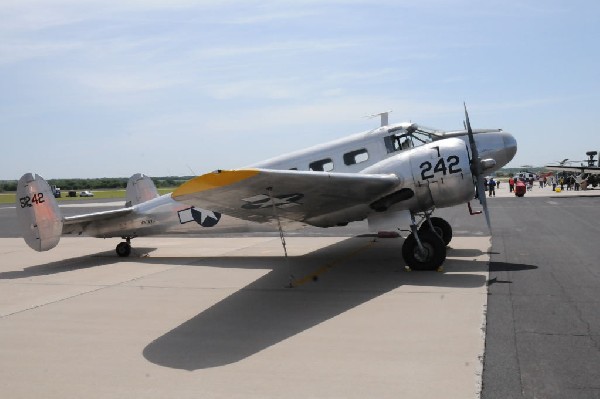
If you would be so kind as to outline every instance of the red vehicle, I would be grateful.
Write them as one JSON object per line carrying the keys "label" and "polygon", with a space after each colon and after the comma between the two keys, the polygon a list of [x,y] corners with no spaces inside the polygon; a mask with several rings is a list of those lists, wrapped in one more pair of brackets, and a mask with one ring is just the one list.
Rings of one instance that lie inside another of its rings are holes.
{"label": "red vehicle", "polygon": [[517,197],[522,197],[525,195],[526,191],[526,186],[524,182],[519,180],[515,183],[514,192]]}

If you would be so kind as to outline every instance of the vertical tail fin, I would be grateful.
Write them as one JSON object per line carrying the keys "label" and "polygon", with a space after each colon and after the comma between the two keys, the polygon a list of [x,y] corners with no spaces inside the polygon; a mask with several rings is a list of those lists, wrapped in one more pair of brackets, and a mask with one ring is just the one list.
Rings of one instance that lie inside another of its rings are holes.
{"label": "vertical tail fin", "polygon": [[159,194],[151,178],[143,174],[137,173],[130,177],[127,184],[126,193],[126,206],[131,206],[139,204],[155,198],[159,196]]}
{"label": "vertical tail fin", "polygon": [[41,176],[31,173],[26,173],[20,179],[17,186],[16,205],[17,214],[25,242],[33,249],[37,251],[45,251],[53,248],[58,244],[62,231],[63,224],[62,217],[60,210],[49,185]]}

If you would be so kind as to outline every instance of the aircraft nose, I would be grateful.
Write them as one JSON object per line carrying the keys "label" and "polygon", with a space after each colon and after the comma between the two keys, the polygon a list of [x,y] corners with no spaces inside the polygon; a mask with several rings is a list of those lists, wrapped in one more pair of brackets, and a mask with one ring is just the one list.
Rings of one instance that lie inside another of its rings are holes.
{"label": "aircraft nose", "polygon": [[503,141],[506,160],[507,163],[511,161],[515,155],[517,151],[517,142],[515,138],[511,134],[507,132],[503,132],[502,137]]}

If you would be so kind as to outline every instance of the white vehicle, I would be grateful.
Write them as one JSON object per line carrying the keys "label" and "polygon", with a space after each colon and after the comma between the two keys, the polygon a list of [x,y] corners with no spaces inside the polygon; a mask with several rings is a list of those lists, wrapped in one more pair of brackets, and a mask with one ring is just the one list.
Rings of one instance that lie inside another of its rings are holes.
{"label": "white vehicle", "polygon": [[61,188],[54,185],[51,185],[51,191],[54,197],[57,198],[61,198]]}
{"label": "white vehicle", "polygon": [[529,181],[532,179],[536,181],[540,178],[539,177],[537,174],[529,172],[519,172],[517,175],[518,178],[522,181]]}
{"label": "white vehicle", "polygon": [[79,194],[80,197],[93,197],[94,195],[91,191],[85,190],[87,191],[81,191]]}
{"label": "white vehicle", "polygon": [[350,222],[367,219],[372,232],[399,230],[408,224],[411,232],[403,242],[402,253],[407,265],[414,269],[431,270],[441,266],[446,256],[446,246],[452,238],[452,228],[444,219],[431,217],[435,209],[467,203],[479,192],[487,222],[490,227],[483,185],[483,174],[492,173],[507,164],[517,152],[517,143],[512,135],[499,129],[472,130],[465,107],[465,130],[445,131],[424,128],[414,123],[386,124],[378,128],[255,164],[238,170],[219,170],[196,177],[178,187],[173,193],[160,196],[150,178],[139,173],[130,178],[126,189],[127,205],[121,209],[67,217],[63,216],[45,180],[37,174],[27,173],[19,179],[17,195],[17,211],[26,244],[37,251],[45,251],[57,246],[61,235],[72,234],[105,238],[120,237],[125,240],[116,246],[118,256],[129,256],[132,238],[162,233],[187,223],[197,222],[199,230],[210,228],[218,224],[222,214],[247,221],[273,224],[279,227],[283,239],[284,230],[308,225],[321,227],[342,226]]}

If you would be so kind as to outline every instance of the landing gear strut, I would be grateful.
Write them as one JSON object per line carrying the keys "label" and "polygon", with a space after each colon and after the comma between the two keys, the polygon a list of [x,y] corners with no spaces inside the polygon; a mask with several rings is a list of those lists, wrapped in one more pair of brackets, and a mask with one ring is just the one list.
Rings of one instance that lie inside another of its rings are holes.
{"label": "landing gear strut", "polygon": [[[414,270],[436,270],[442,265],[446,257],[446,244],[443,238],[444,233],[441,221],[447,223],[442,219],[429,217],[430,213],[425,212],[426,221],[422,224],[421,229],[417,229],[417,224],[415,220],[415,215],[411,212],[411,229],[412,233],[406,238],[402,248],[402,255],[407,265]],[[451,227],[450,234],[445,236],[451,240]],[[436,219],[435,225],[432,219]],[[425,229],[423,225],[428,225]],[[437,232],[436,227],[439,229]]]}
{"label": "landing gear strut", "polygon": [[116,252],[119,257],[127,257],[130,255],[131,251],[131,237],[122,237],[126,239],[126,241],[124,242],[119,243],[116,247]]}

